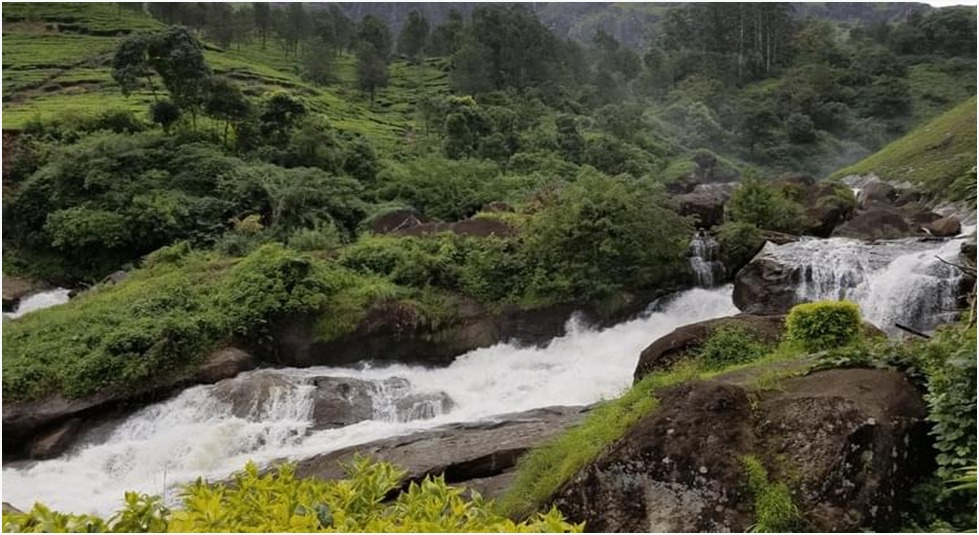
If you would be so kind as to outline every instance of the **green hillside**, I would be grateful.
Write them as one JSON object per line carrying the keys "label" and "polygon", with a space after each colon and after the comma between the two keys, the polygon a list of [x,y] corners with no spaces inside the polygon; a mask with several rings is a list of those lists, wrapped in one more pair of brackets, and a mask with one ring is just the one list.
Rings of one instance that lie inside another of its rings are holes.
{"label": "green hillside", "polygon": [[[144,14],[118,8],[117,4],[99,3],[60,4],[52,3],[25,4],[12,3],[3,5],[3,129],[20,129],[32,121],[45,121],[97,113],[112,107],[143,113],[154,97],[145,89],[125,98],[111,77],[112,54],[121,37],[132,32],[161,30],[165,25]],[[265,50],[255,41],[224,50],[212,45],[206,45],[205,58],[213,70],[238,82],[246,95],[257,97],[281,90],[300,96],[311,109],[328,115],[333,126],[339,129],[367,135],[383,146],[393,146],[403,141],[405,131],[415,123],[415,105],[420,93],[435,95],[449,92],[444,60],[433,58],[415,66],[398,60],[390,66],[390,87],[379,92],[374,105],[353,88],[354,58],[345,54],[338,59],[336,84],[325,90],[308,83],[298,76],[298,59],[285,53],[280,45],[270,42]]]}
{"label": "green hillside", "polygon": [[977,98],[973,97],[888,145],[878,152],[857,163],[836,172],[835,177],[857,174],[875,173],[884,179],[896,181],[908,181],[919,184],[928,192],[938,197],[955,200],[961,200],[975,195],[976,138],[977,120]]}

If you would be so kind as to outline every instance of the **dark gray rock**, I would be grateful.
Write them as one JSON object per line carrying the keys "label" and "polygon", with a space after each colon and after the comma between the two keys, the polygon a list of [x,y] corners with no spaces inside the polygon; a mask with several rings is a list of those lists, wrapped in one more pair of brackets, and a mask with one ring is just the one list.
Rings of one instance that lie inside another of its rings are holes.
{"label": "dark gray rock", "polygon": [[801,530],[825,532],[852,532],[867,528],[889,532],[897,527],[911,487],[928,470],[922,459],[927,449],[926,409],[916,389],[900,373],[880,370],[849,369],[827,371],[782,381],[779,389],[751,392],[743,385],[726,382],[723,377],[713,381],[687,383],[659,393],[659,409],[637,423],[595,462],[579,472],[550,500],[573,522],[585,522],[591,532],[745,532],[754,523],[753,500],[741,460],[751,454],[765,465],[771,481],[786,483],[803,516]]}
{"label": "dark gray rock", "polygon": [[473,487],[487,498],[497,497],[504,492],[512,479],[512,472],[518,458],[528,450],[556,436],[582,419],[587,409],[580,407],[551,407],[519,413],[498,416],[486,421],[461,424],[452,424],[410,435],[392,438],[352,447],[300,461],[296,470],[298,476],[337,479],[346,477],[342,465],[351,462],[356,454],[368,456],[376,460],[390,462],[408,471],[405,483],[422,479],[428,475],[444,475],[448,483]]}

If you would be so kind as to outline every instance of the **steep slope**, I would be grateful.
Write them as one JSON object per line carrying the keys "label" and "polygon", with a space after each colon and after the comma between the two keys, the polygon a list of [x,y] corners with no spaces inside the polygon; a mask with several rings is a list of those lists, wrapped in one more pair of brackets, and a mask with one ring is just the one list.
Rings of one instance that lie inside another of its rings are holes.
{"label": "steep slope", "polygon": [[976,97],[972,97],[945,113],[886,146],[878,152],[855,164],[837,171],[832,177],[842,177],[847,175],[875,173],[885,180],[908,181],[918,184],[927,192],[937,197],[952,200],[964,200],[970,197],[975,202],[977,103]]}

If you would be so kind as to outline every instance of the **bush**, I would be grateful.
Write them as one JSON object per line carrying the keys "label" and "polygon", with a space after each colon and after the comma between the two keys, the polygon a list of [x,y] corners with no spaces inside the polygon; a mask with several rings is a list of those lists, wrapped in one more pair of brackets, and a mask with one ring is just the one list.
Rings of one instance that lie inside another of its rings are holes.
{"label": "bush", "polygon": [[462,497],[462,490],[448,486],[442,478],[427,477],[419,483],[413,483],[393,500],[385,499],[398,489],[406,473],[387,463],[374,463],[358,458],[348,469],[349,479],[324,481],[314,478],[298,479],[292,465],[280,465],[276,471],[263,474],[251,463],[233,477],[233,485],[211,484],[199,481],[184,488],[181,506],[172,511],[163,506],[161,498],[127,493],[125,507],[107,521],[91,515],[63,515],[38,504],[28,513],[3,513],[3,531],[24,532],[82,531],[87,532],[428,532],[581,532],[584,526],[568,524],[555,508],[518,523],[494,513],[478,494],[468,501]]}
{"label": "bush", "polygon": [[300,229],[295,231],[289,236],[288,241],[289,247],[298,251],[306,251],[329,250],[338,248],[342,243],[341,236],[335,225],[327,223],[312,229]]}
{"label": "bush", "polygon": [[717,239],[722,257],[725,259],[725,265],[734,273],[749,262],[765,243],[760,231],[754,224],[742,222],[726,222],[717,229]]}
{"label": "bush", "polygon": [[761,229],[772,230],[791,233],[796,233],[801,227],[804,215],[802,206],[790,200],[775,188],[754,177],[746,176],[733,194],[726,208],[726,214],[729,220],[737,222],[750,223]]}
{"label": "bush", "polygon": [[428,157],[401,164],[389,165],[378,174],[378,198],[383,201],[402,201],[430,217],[450,221],[466,218],[477,212],[484,204],[497,200],[492,188],[500,173],[498,166],[491,162],[476,160],[460,160],[456,161],[435,157]]}
{"label": "bush", "polygon": [[860,334],[862,322],[858,304],[846,301],[821,301],[797,305],[791,309],[786,319],[787,335],[790,340],[800,343],[808,351],[821,351],[847,345],[857,340]]}
{"label": "bush", "polygon": [[723,325],[717,328],[706,341],[699,351],[699,356],[704,365],[711,369],[753,361],[767,353],[770,348],[760,338],[747,328],[736,325]]}
{"label": "bush", "polygon": [[626,177],[611,178],[591,170],[582,172],[574,183],[567,186],[532,219],[527,234],[529,253],[538,270],[533,291],[540,296],[561,299],[590,299],[603,297],[623,288],[643,288],[667,282],[682,269],[693,228],[690,219],[677,214],[659,185]]}

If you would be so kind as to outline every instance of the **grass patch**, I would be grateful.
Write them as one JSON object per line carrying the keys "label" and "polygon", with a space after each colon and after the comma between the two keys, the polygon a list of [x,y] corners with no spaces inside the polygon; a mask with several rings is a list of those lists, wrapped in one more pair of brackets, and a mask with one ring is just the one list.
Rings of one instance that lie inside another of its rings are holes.
{"label": "grass patch", "polygon": [[919,184],[925,191],[936,197],[951,200],[975,199],[976,133],[977,118],[976,113],[977,100],[975,96],[886,146],[878,152],[857,163],[836,172],[832,177],[837,178],[849,175],[875,173],[885,180],[908,181]]}
{"label": "grass patch", "polygon": [[768,472],[758,458],[752,455],[747,455],[741,458],[747,477],[748,487],[753,496],[756,523],[748,529],[752,532],[771,533],[791,532],[798,527],[802,516],[798,508],[793,501],[787,485],[783,483],[774,483],[769,480]]}

